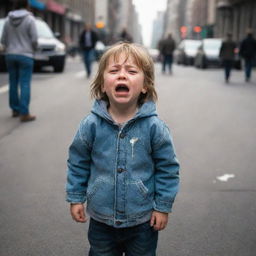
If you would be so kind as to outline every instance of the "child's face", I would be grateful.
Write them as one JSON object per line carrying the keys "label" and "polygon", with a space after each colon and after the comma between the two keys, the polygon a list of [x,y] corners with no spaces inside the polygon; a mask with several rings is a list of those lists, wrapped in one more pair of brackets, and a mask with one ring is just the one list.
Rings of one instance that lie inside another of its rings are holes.
{"label": "child's face", "polygon": [[108,98],[109,98],[110,106],[114,104],[116,106],[137,106],[138,99],[141,93],[146,93],[146,89],[144,86],[144,74],[142,70],[135,64],[134,60],[131,56],[126,61],[126,56],[122,53],[116,61],[111,56],[107,65],[103,75],[104,80],[104,84],[102,86],[102,92],[107,94]]}

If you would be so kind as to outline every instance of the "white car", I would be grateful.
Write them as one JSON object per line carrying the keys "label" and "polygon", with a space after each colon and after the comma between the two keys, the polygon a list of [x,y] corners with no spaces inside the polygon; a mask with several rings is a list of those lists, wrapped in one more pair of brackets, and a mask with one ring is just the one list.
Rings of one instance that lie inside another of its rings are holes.
{"label": "white car", "polygon": [[160,53],[158,49],[153,48],[149,48],[148,51],[154,62],[159,62],[160,60]]}
{"label": "white car", "polygon": [[174,52],[174,59],[177,64],[189,65],[193,65],[194,64],[194,60],[197,50],[200,45],[201,41],[199,40],[185,39],[181,41],[177,48]]}
{"label": "white car", "polygon": [[[204,69],[209,67],[212,66],[221,67],[222,64],[219,56],[220,50],[222,43],[222,39],[218,38],[207,38],[202,40],[200,47],[198,49],[195,59],[195,64],[194,62],[195,67]],[[237,47],[235,50],[235,54],[234,67],[237,69],[241,69],[241,60],[239,56],[238,49]]]}

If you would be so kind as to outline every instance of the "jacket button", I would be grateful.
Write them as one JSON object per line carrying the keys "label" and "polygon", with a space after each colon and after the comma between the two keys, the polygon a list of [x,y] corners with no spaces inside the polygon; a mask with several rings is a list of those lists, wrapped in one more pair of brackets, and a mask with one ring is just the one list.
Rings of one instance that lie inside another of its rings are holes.
{"label": "jacket button", "polygon": [[121,139],[125,137],[125,134],[123,133],[121,133],[120,136]]}
{"label": "jacket button", "polygon": [[119,173],[121,173],[126,170],[123,169],[121,168],[118,168],[117,171]]}

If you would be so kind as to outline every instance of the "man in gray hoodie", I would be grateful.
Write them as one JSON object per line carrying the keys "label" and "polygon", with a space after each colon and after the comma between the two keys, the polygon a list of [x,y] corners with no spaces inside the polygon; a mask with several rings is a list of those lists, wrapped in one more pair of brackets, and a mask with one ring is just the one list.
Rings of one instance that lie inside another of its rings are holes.
{"label": "man in gray hoodie", "polygon": [[[38,37],[35,23],[35,19],[32,14],[27,10],[28,4],[27,0],[16,0],[14,3],[14,11],[9,12],[8,16],[4,25],[1,42],[5,48],[6,58],[5,56],[9,77],[9,104],[12,111],[12,117],[19,117],[21,122],[33,121],[36,117],[29,113],[30,93],[30,88],[34,62],[33,57],[37,44]],[[20,92],[19,94],[18,86],[20,86]]]}

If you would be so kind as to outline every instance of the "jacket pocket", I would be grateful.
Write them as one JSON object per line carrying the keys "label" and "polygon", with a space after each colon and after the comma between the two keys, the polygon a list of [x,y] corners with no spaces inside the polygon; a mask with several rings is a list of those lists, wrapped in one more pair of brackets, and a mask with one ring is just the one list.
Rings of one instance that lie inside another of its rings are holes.
{"label": "jacket pocket", "polygon": [[135,183],[138,188],[138,189],[144,198],[146,199],[148,195],[148,189],[143,183],[140,179],[139,181]]}
{"label": "jacket pocket", "polygon": [[128,215],[132,216],[133,215],[138,215],[143,212],[150,210],[153,206],[153,191],[144,185],[144,184],[141,180],[137,180],[129,183],[127,189],[127,211]]}
{"label": "jacket pocket", "polygon": [[100,216],[104,216],[108,217],[113,215],[114,195],[114,186],[113,182],[109,179],[104,179],[100,178],[95,180],[94,184],[90,187],[90,185],[87,191],[87,206],[96,213],[102,215]]}
{"label": "jacket pocket", "polygon": [[100,182],[101,183],[98,179],[98,181],[93,184],[93,185],[88,187],[87,194],[87,200],[89,201],[97,191],[100,186]]}

